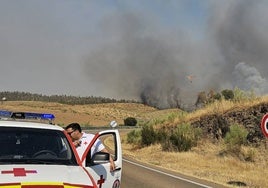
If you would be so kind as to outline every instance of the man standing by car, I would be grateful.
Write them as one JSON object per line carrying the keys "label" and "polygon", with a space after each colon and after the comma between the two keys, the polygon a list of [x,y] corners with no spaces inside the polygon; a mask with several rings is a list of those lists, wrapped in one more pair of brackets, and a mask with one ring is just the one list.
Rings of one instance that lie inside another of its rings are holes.
{"label": "man standing by car", "polygon": [[[90,134],[83,132],[82,131],[81,126],[77,123],[72,123],[65,127],[65,129],[70,136],[75,146],[79,156],[82,161],[82,159],[83,155],[91,142],[95,135],[94,134]],[[107,149],[105,147],[100,140],[98,140],[95,143],[91,148],[90,152],[92,157],[94,153],[99,152],[104,152],[109,153]],[[111,171],[115,170],[115,164],[110,154],[110,169]]]}

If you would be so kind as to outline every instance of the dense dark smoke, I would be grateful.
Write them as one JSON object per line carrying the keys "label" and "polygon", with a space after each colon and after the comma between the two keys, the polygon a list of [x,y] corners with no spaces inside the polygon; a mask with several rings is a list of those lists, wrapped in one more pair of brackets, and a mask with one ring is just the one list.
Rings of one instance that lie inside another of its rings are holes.
{"label": "dense dark smoke", "polygon": [[[179,46],[167,37],[147,36],[142,29],[144,26],[142,21],[138,19],[135,15],[126,14],[121,17],[119,24],[117,21],[113,24],[119,26],[115,30],[111,29],[110,26],[105,24],[105,30],[109,30],[109,36],[111,35],[115,38],[116,42],[109,40],[105,42],[105,47],[101,46],[101,48],[92,53],[87,61],[86,65],[90,75],[90,78],[97,82],[108,90],[114,91],[114,96],[120,98],[141,99],[143,103],[161,108],[172,107],[177,106],[179,98],[179,87],[185,83],[186,67],[181,65],[188,62],[183,60],[185,45]],[[182,38],[180,43],[184,44],[187,42]],[[178,58],[179,54],[181,54],[181,59]]]}
{"label": "dense dark smoke", "polygon": [[232,89],[236,87],[246,90],[253,89],[257,94],[267,94],[268,88],[266,79],[268,75],[267,71],[268,65],[267,60],[268,54],[266,51],[268,48],[268,24],[265,20],[267,16],[266,9],[262,7],[268,5],[265,1],[256,1],[238,0],[221,2],[212,1],[208,8],[208,19],[206,32],[203,37],[197,39],[191,36],[187,31],[182,28],[175,31],[166,30],[164,26],[159,26],[154,22],[146,20],[146,15],[127,13],[115,13],[108,18],[103,19],[100,25],[103,31],[100,42],[95,51],[91,51],[85,62],[85,71],[92,81],[98,82],[100,88],[108,94],[117,98],[140,99],[143,103],[160,108],[181,107],[186,104],[191,105],[195,102],[198,92],[212,90],[219,91],[223,89]]}
{"label": "dense dark smoke", "polygon": [[267,15],[267,2],[263,1],[237,0],[225,4],[219,3],[214,3],[213,13],[209,24],[215,44],[219,50],[223,60],[221,67],[224,74],[219,75],[221,79],[227,80],[232,86],[236,86],[244,90],[253,89],[258,94],[265,94],[268,92],[268,88],[266,83],[268,63],[267,64],[268,56],[267,50],[268,48],[268,37],[267,33],[268,29],[268,23],[266,19]]}

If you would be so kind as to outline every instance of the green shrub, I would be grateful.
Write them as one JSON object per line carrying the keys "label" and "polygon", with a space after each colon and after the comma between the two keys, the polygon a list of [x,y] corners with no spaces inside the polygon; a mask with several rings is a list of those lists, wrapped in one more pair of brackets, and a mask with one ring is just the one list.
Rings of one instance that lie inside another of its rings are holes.
{"label": "green shrub", "polygon": [[187,115],[187,112],[181,111],[179,112],[170,113],[166,116],[168,117],[166,118],[168,122],[173,122],[177,119],[181,121],[184,120]]}
{"label": "green shrub", "polygon": [[139,130],[133,130],[127,134],[127,143],[138,145],[141,143],[141,131]]}
{"label": "green shrub", "polygon": [[158,130],[156,133],[156,138],[157,136],[156,140],[158,143],[162,143],[165,142],[169,135],[170,130],[167,128],[163,126],[164,127],[162,127],[159,129]]}
{"label": "green shrub", "polygon": [[155,144],[157,141],[157,134],[152,125],[144,125],[141,131],[141,144],[144,146],[148,146],[152,144]]}
{"label": "green shrub", "polygon": [[246,143],[247,139],[248,131],[243,127],[241,127],[237,124],[235,124],[230,126],[230,131],[228,132],[227,133],[225,137],[224,136],[224,140],[226,147],[227,151],[231,153],[239,155],[241,152],[241,146]]}
{"label": "green shrub", "polygon": [[222,96],[223,94],[224,99],[229,100],[233,100],[234,98],[234,92],[231,90],[226,89],[222,91],[221,92]]}
{"label": "green shrub", "polygon": [[136,126],[137,124],[137,120],[133,117],[129,117],[125,119],[124,120],[124,125],[127,126]]}
{"label": "green shrub", "polygon": [[252,90],[248,92],[242,90],[236,87],[234,90],[234,100],[235,102],[239,102],[247,100],[252,100],[256,99],[256,96],[253,90]]}
{"label": "green shrub", "polygon": [[242,90],[236,87],[234,90],[234,100],[235,102],[239,102],[247,99],[247,97],[246,93]]}
{"label": "green shrub", "polygon": [[214,100],[221,100],[222,96],[220,93],[217,93],[213,96]]}
{"label": "green shrub", "polygon": [[179,125],[172,131],[167,139],[163,139],[163,142],[161,143],[163,151],[180,151],[178,152],[185,151],[189,151],[192,147],[196,146],[199,139],[200,139],[201,133],[202,133],[200,128],[195,128],[191,125],[187,124],[183,124]]}

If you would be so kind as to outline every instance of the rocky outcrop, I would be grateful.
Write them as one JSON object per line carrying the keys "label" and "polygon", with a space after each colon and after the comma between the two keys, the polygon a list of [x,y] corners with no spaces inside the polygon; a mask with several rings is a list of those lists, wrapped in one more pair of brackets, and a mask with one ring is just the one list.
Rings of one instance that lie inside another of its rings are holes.
{"label": "rocky outcrop", "polygon": [[264,135],[262,133],[261,128],[260,126],[262,117],[267,113],[268,113],[268,104],[263,104],[255,106],[254,106],[247,109],[239,110],[233,110],[224,114],[217,114],[209,115],[202,117],[197,121],[192,122],[191,124],[202,129],[207,136],[217,139],[223,138],[229,130],[230,125],[237,123],[238,124],[243,126],[247,129],[248,133],[247,140],[252,143],[255,143],[263,139],[264,139]]}

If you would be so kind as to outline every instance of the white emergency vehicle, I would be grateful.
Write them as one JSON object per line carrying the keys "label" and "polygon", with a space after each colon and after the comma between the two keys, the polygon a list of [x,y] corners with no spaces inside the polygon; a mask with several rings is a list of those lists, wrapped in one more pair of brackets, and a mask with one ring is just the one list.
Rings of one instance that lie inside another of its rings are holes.
{"label": "white emergency vehicle", "polygon": [[[96,153],[91,157],[90,153],[85,154],[86,157],[81,161],[71,140],[67,133],[62,127],[51,124],[54,118],[54,114],[48,114],[21,112],[0,111],[0,172],[0,187],[11,188],[119,188],[121,182],[122,160],[122,154],[120,138],[118,130],[107,130],[97,133],[92,141],[89,145],[90,148],[98,138],[109,146],[111,153]],[[110,172],[110,165],[109,160],[110,154],[113,157],[116,167],[115,171]],[[49,119],[50,123],[41,122],[32,122],[33,119],[43,121]]]}

